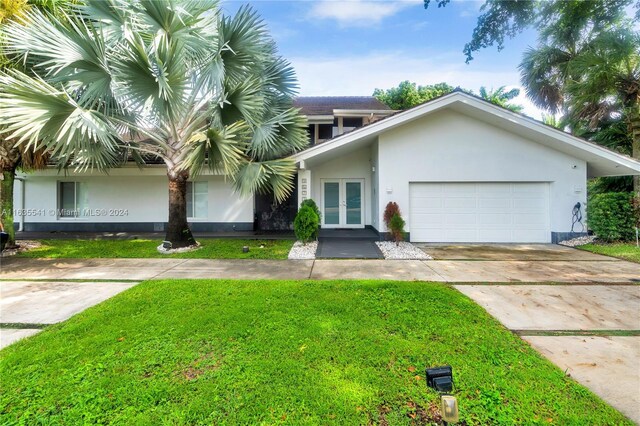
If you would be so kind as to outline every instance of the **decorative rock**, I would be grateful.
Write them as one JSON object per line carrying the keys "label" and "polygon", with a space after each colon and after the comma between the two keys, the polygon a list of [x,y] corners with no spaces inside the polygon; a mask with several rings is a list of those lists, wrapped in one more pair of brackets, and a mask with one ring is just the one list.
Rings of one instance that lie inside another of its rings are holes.
{"label": "decorative rock", "polygon": [[400,242],[399,245],[391,241],[376,242],[376,243],[386,259],[403,260],[430,260],[433,258],[423,251],[412,244],[408,242]]}
{"label": "decorative rock", "polygon": [[197,250],[201,248],[200,244],[198,243],[195,245],[174,249],[168,249],[164,247],[164,244],[160,244],[157,248],[157,251],[162,254],[171,254],[188,252]]}
{"label": "decorative rock", "polygon": [[559,242],[557,243],[560,245],[571,247],[575,247],[592,243],[596,240],[596,236],[584,236],[576,238]]}
{"label": "decorative rock", "polygon": [[302,260],[315,259],[316,255],[316,251],[318,246],[318,242],[316,241],[310,242],[305,245],[300,241],[296,241],[293,246],[288,255],[288,259],[297,260]]}

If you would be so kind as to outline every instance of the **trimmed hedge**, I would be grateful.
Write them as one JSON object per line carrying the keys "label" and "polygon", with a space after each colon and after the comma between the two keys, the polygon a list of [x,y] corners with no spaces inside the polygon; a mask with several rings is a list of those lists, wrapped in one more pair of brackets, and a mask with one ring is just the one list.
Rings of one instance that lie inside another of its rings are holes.
{"label": "trimmed hedge", "polygon": [[635,224],[637,220],[634,215],[633,200],[633,194],[625,192],[608,193],[596,194],[590,197],[587,207],[587,217],[589,228],[594,232],[598,239],[609,242],[616,241],[630,241],[635,239]]}

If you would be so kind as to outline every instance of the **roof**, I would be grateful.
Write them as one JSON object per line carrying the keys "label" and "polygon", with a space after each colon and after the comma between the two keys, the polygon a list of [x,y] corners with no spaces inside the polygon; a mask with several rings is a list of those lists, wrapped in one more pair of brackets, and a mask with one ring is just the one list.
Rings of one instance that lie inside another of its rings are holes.
{"label": "roof", "polygon": [[322,158],[328,152],[344,147],[370,143],[379,135],[387,131],[446,108],[452,109],[463,114],[486,122],[544,145],[586,161],[589,169],[589,177],[635,175],[640,175],[640,161],[613,151],[589,141],[577,137],[519,113],[516,113],[478,97],[456,89],[451,93],[435,98],[410,109],[390,115],[372,123],[308,148],[294,155],[293,159],[298,163],[315,157]]}
{"label": "roof", "polygon": [[385,110],[392,111],[389,107],[372,96],[348,96],[306,97],[302,96],[294,99],[293,103],[295,108],[301,108],[301,113],[308,116],[315,115],[333,115],[335,110],[361,110],[380,111]]}

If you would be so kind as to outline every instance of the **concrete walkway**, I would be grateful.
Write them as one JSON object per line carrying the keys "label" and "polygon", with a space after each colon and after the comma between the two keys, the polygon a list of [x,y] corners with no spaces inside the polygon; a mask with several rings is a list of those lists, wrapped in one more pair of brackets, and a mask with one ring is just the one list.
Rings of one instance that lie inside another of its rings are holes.
{"label": "concrete walkway", "polygon": [[133,286],[137,282],[65,282],[1,281],[0,286],[0,349],[20,339],[38,333],[41,327],[63,321]]}
{"label": "concrete walkway", "polygon": [[640,282],[640,265],[599,255],[600,260],[509,260],[505,261],[447,260],[424,261],[414,260],[286,260],[154,259],[42,259],[8,258],[2,259],[0,265],[0,279],[29,279],[66,280],[71,279],[94,280],[98,279],[121,280],[139,280],[173,278],[283,279],[373,279],[418,280],[458,283],[467,282],[523,282],[624,283]]}

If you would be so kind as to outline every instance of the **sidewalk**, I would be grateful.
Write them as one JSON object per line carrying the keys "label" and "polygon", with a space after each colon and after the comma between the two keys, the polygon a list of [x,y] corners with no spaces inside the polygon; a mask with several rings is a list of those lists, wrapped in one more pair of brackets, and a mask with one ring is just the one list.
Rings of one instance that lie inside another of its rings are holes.
{"label": "sidewalk", "polygon": [[130,280],[207,278],[240,279],[383,279],[411,281],[416,280],[458,283],[471,282],[561,282],[584,283],[640,283],[640,264],[617,260],[609,261],[531,261],[405,260],[261,260],[236,259],[232,260],[211,259],[30,259],[13,257],[0,259],[0,280],[27,279],[68,280],[72,279],[91,280]]}

